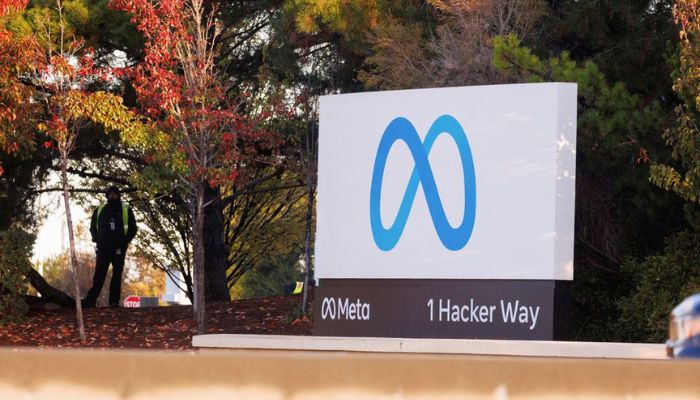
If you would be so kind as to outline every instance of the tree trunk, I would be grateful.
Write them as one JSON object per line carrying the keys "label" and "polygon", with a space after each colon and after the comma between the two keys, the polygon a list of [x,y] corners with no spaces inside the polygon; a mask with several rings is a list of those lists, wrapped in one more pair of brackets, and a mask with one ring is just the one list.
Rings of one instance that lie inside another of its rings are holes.
{"label": "tree trunk", "polygon": [[[24,300],[30,310],[41,310],[46,311],[61,310],[62,306],[52,301],[46,299],[42,297],[33,296],[29,295],[25,295]],[[71,297],[71,301],[73,300]]]}
{"label": "tree trunk", "polygon": [[75,299],[64,292],[50,285],[46,281],[35,269],[31,268],[27,274],[27,277],[30,283],[41,295],[44,300],[66,307],[75,307]]}
{"label": "tree trunk", "polygon": [[69,240],[70,256],[74,282],[75,307],[76,307],[79,332],[81,341],[84,343],[86,339],[82,309],[80,292],[78,274],[78,267],[73,230],[73,223],[70,209],[68,181],[67,172],[67,154],[62,152],[60,161],[61,167],[61,176],[63,189],[63,193],[67,224]]}
{"label": "tree trunk", "polygon": [[204,263],[205,277],[204,297],[206,302],[226,302],[230,301],[230,294],[227,284],[227,250],[225,246],[224,235],[224,220],[220,190],[220,188],[212,188],[207,185],[205,189],[204,203],[209,205],[204,209],[204,220],[203,235],[205,259]]}
{"label": "tree trunk", "polygon": [[[303,291],[303,300],[302,311],[305,316],[307,311],[309,292],[311,290],[309,286],[312,281],[311,254],[311,234],[315,193],[316,189],[317,163],[318,148],[317,143],[317,138],[318,131],[312,124],[308,124],[305,140],[305,153],[302,149],[302,159],[304,162],[304,171],[306,176],[307,196],[306,230],[305,235],[305,273]],[[310,115],[310,110],[307,109],[307,115]]]}
{"label": "tree trunk", "polygon": [[205,256],[203,235],[204,219],[204,199],[206,182],[201,181],[196,184],[196,193],[194,197],[193,236],[193,258],[194,292],[194,304],[193,308],[195,321],[197,325],[197,333],[202,334],[206,333],[205,320],[205,298],[204,294],[205,280],[205,274],[204,270]]}
{"label": "tree trunk", "polygon": [[313,213],[314,191],[314,187],[311,177],[307,177],[307,187],[308,191],[307,196],[306,230],[305,237],[305,273],[303,291],[303,298],[302,311],[305,316],[307,313],[307,308],[309,288],[311,280],[311,233]]}

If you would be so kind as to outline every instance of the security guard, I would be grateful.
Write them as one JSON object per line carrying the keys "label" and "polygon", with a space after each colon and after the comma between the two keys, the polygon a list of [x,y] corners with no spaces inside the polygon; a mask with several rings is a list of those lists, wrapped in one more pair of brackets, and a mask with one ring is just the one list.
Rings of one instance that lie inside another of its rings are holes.
{"label": "security guard", "polygon": [[93,212],[90,230],[92,241],[96,243],[96,266],[92,286],[82,303],[85,308],[95,307],[97,299],[100,293],[110,264],[112,265],[112,276],[109,294],[109,307],[119,307],[121,291],[122,276],[126,252],[129,244],[135,236],[137,231],[136,221],[133,212],[129,206],[121,202],[119,188],[112,186],[107,191],[107,203],[100,206]]}

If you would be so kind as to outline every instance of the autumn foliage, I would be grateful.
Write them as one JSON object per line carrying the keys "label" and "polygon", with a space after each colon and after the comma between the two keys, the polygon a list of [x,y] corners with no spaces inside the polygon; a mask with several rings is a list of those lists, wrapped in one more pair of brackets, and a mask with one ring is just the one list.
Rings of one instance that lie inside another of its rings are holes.
{"label": "autumn foliage", "polygon": [[[33,138],[29,135],[31,122],[31,117],[38,106],[30,101],[32,90],[16,79],[19,74],[30,72],[38,60],[38,56],[33,41],[26,39],[17,39],[0,25],[0,150],[6,153],[16,153],[33,144]],[[26,6],[26,1],[6,0],[0,0],[0,19],[6,14],[21,10]],[[4,171],[0,164],[0,176]]]}
{"label": "autumn foliage", "polygon": [[676,120],[675,125],[665,131],[664,137],[673,148],[672,156],[676,163],[658,164],[652,168],[652,181],[661,187],[677,194],[687,201],[696,204],[700,204],[700,130],[697,125],[700,118],[700,6],[697,0],[677,0],[674,9],[674,17],[679,29],[680,52],[679,67],[673,87],[675,92],[684,101],[675,108]]}
{"label": "autumn foliage", "polygon": [[[262,111],[255,116],[242,112],[247,100],[244,95],[230,96],[231,89],[217,72],[216,46],[221,27],[215,22],[216,9],[205,10],[202,0],[185,1],[181,0],[156,1],[144,0],[112,0],[111,6],[132,15],[132,21],[146,40],[143,61],[129,73],[144,114],[156,122],[164,138],[152,151],[155,157],[181,155],[185,157],[185,165],[177,165],[175,160],[164,160],[180,170],[193,185],[203,180],[214,186],[235,180],[239,163],[247,156],[255,157],[260,149],[271,149],[276,143],[272,135],[259,126],[269,114]],[[143,145],[138,137],[134,144]]]}
{"label": "autumn foliage", "polygon": [[[135,129],[144,129],[144,125],[123,104],[120,96],[103,91],[93,91],[89,89],[101,81],[106,83],[116,75],[108,68],[99,68],[95,66],[93,53],[80,38],[64,36],[63,32],[52,31],[52,23],[62,27],[66,22],[61,12],[63,6],[60,0],[57,4],[58,15],[48,15],[49,20],[44,21],[45,30],[21,38],[0,27],[0,149],[7,153],[16,153],[29,148],[35,144],[38,132],[50,139],[40,144],[47,148],[53,148],[70,153],[74,145],[79,130],[91,124],[102,124],[107,131],[124,131],[128,134]],[[15,1],[2,1],[0,5],[0,14],[19,11],[25,6],[27,2]]]}
{"label": "autumn foliage", "polygon": [[0,16],[6,15],[9,12],[22,10],[26,6],[27,2],[26,0],[2,0],[0,3]]}
{"label": "autumn foliage", "polygon": [[[111,6],[130,14],[133,22],[145,38],[144,60],[132,70],[130,75],[144,115],[152,119],[158,128],[161,139],[155,141],[156,147],[149,149],[155,161],[160,161],[175,171],[193,200],[191,207],[193,211],[194,311],[200,332],[204,332],[204,252],[203,235],[206,185],[214,187],[235,181],[241,166],[248,157],[256,157],[261,149],[270,149],[275,141],[258,125],[267,117],[265,112],[254,117],[242,111],[247,99],[228,95],[231,88],[219,73],[216,47],[222,28],[217,21],[217,7],[200,0],[111,0]],[[131,144],[147,148],[152,138],[132,139]]]}

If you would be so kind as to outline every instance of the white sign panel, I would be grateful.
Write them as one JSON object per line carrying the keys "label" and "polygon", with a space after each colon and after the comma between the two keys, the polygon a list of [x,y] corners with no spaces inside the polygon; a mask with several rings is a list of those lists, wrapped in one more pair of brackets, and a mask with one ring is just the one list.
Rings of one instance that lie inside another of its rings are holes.
{"label": "white sign panel", "polygon": [[573,248],[576,126],[576,84],[544,83],[375,92],[321,97],[320,120],[316,255],[316,276],[321,279],[516,279],[573,280]]}

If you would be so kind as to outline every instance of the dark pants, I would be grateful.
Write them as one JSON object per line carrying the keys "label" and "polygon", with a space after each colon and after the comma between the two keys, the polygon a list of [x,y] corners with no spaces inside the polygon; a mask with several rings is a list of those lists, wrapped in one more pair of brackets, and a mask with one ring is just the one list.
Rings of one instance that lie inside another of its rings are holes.
{"label": "dark pants", "polygon": [[122,276],[125,259],[125,251],[121,250],[120,254],[116,254],[118,249],[102,249],[98,248],[96,254],[96,264],[95,273],[93,279],[93,284],[86,297],[86,302],[94,304],[99,296],[110,264],[112,265],[112,275],[109,294],[109,305],[120,305]]}

